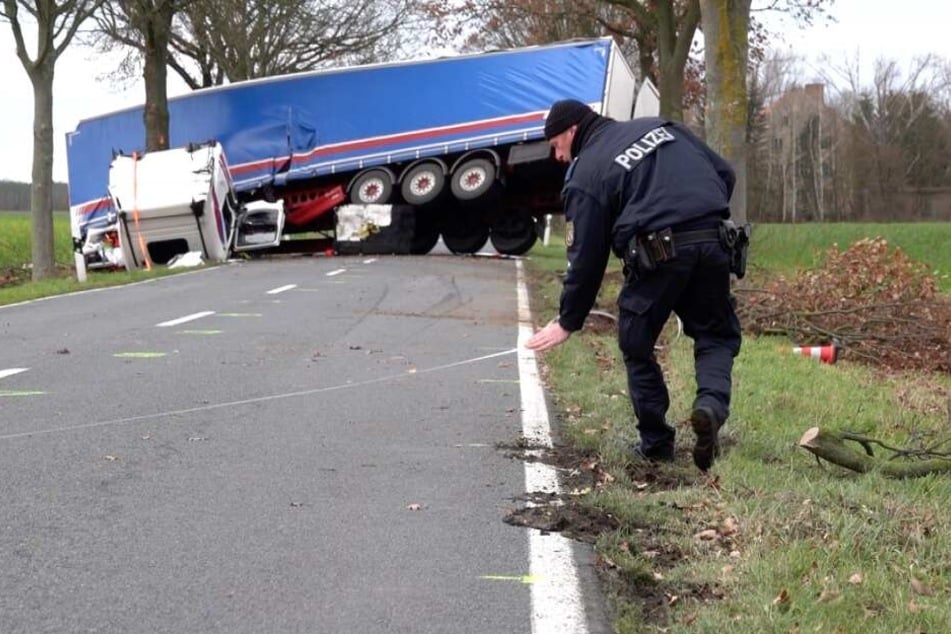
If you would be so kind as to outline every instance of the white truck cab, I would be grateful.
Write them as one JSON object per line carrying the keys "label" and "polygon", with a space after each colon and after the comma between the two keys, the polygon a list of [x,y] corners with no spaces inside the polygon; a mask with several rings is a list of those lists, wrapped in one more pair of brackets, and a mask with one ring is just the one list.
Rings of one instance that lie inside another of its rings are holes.
{"label": "white truck cab", "polygon": [[280,239],[284,221],[283,203],[255,203],[249,207],[240,204],[235,195],[226,157],[219,143],[209,143],[130,156],[120,155],[113,160],[109,173],[109,193],[117,213],[117,231],[123,265],[129,269],[149,267],[153,264],[166,264],[175,257],[187,253],[198,253],[203,261],[224,262],[232,251],[259,249],[276,245]]}

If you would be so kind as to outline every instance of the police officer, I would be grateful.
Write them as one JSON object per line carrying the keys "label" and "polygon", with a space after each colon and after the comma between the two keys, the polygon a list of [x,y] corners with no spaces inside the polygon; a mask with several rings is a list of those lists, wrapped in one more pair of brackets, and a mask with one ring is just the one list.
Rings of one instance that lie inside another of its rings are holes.
{"label": "police officer", "polygon": [[741,330],[730,297],[730,255],[720,237],[720,225],[729,215],[729,201],[736,179],[729,164],[680,123],[650,116],[621,123],[601,116],[580,101],[564,100],[554,103],[545,122],[545,134],[557,160],[570,163],[562,193],[565,207],[568,269],[564,279],[559,316],[528,339],[527,347],[540,352],[558,345],[581,328],[596,298],[611,251],[625,261],[625,280],[619,296],[619,346],[622,351],[640,440],[633,448],[635,456],[655,461],[673,461],[675,430],[667,421],[669,394],[653,348],[672,311],[681,318],[684,332],[693,339],[697,390],[689,420],[696,436],[693,462],[705,472],[720,452],[716,434],[729,415],[733,358],[740,352]]}

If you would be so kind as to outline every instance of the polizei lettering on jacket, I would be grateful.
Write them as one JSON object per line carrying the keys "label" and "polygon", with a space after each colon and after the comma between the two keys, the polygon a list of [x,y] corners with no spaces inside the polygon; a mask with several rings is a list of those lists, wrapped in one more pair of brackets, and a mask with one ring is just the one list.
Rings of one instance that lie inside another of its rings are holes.
{"label": "polizei lettering on jacket", "polygon": [[641,160],[652,153],[656,148],[665,143],[676,140],[676,139],[665,127],[661,126],[650,131],[630,145],[625,151],[614,158],[615,162],[628,171],[632,170]]}

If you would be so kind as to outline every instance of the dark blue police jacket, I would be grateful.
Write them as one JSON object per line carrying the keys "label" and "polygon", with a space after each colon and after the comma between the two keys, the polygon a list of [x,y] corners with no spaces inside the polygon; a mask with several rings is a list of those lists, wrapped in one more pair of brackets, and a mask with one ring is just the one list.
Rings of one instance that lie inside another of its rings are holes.
{"label": "dark blue police jacket", "polygon": [[729,217],[729,201],[736,180],[731,166],[682,124],[661,118],[645,117],[626,122],[605,120],[594,126],[568,170],[563,191],[566,217],[569,267],[565,278],[558,321],[567,331],[579,330],[594,303],[611,250],[620,256],[633,236],[670,227],[689,227],[709,219],[712,227],[716,219]]}

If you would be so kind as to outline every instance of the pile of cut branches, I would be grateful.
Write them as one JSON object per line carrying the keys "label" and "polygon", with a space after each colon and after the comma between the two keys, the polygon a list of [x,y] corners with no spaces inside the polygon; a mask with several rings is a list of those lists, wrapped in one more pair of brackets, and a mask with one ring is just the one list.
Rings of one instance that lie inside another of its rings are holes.
{"label": "pile of cut branches", "polygon": [[746,332],[753,334],[785,334],[798,345],[816,345],[837,342],[842,356],[894,369],[916,369],[951,372],[951,301],[939,294],[935,280],[923,265],[912,260],[899,249],[892,250],[883,238],[861,239],[842,252],[835,245],[826,252],[823,262],[815,269],[799,273],[791,279],[780,277],[761,288],[737,288],[739,316]]}

